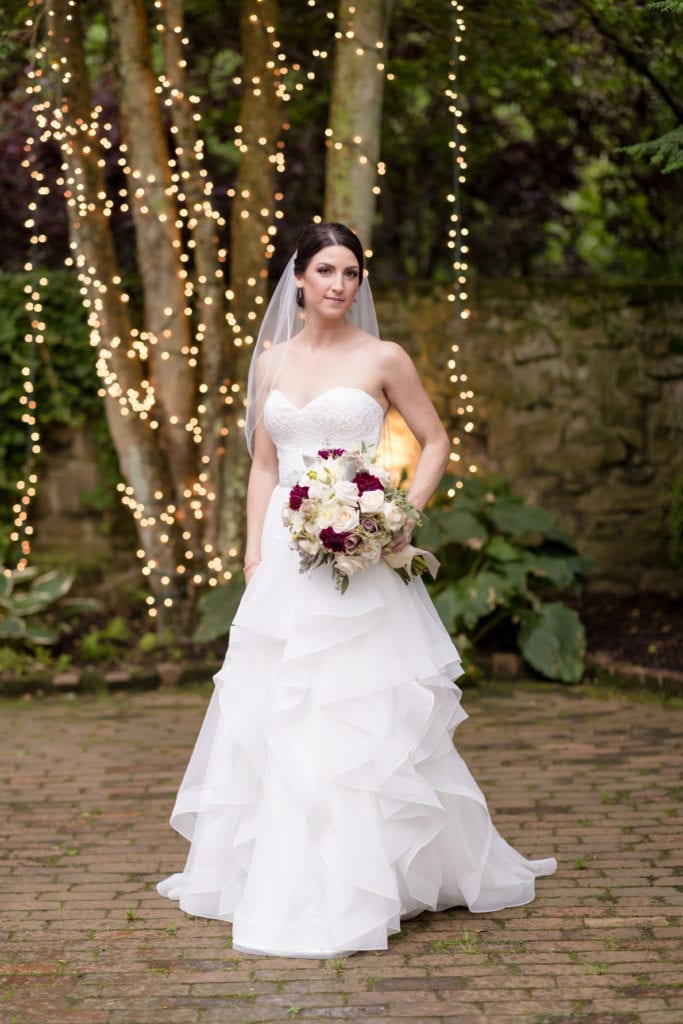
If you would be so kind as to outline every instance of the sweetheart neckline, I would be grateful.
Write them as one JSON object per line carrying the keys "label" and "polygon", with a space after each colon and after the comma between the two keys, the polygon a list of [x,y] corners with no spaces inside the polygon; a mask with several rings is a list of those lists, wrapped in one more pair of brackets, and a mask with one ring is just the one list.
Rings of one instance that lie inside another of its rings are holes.
{"label": "sweetheart neckline", "polygon": [[277,388],[271,388],[270,393],[276,392],[295,410],[301,412],[321,398],[335,391],[350,391],[357,392],[367,397],[380,411],[384,419],[386,413],[377,399],[364,389],[351,386],[339,385],[328,388],[324,390],[314,397],[300,406],[296,405],[284,392]]}

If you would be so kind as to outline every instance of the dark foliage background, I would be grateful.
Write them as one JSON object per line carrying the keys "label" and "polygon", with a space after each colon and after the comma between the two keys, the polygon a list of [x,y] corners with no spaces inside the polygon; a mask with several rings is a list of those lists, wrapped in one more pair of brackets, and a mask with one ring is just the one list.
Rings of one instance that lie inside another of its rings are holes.
{"label": "dark foliage background", "polygon": [[[615,274],[629,276],[679,275],[683,262],[679,176],[665,173],[621,149],[672,131],[683,122],[683,19],[640,0],[513,0],[476,0],[464,6],[468,29],[461,49],[468,59],[459,66],[468,137],[468,180],[463,190],[463,214],[470,233],[472,267],[482,276]],[[446,197],[454,175],[450,140],[454,129],[444,93],[453,36],[450,5],[444,0],[396,0],[389,39],[381,156],[386,165],[374,239],[375,279],[449,278]],[[288,253],[301,225],[323,208],[324,143],[335,26],[324,5],[311,8],[295,0],[281,0],[278,36],[294,70],[290,75],[292,98],[285,110],[286,171],[281,179],[284,211],[277,251]],[[235,1],[188,0],[186,16],[192,89],[200,96],[208,166],[215,186],[214,202],[227,214],[238,155],[233,136],[239,108],[239,2]],[[23,74],[31,49],[31,33],[24,28],[24,5],[14,0],[1,38],[0,207],[4,229],[0,238],[0,266],[17,270],[25,260],[24,212],[32,190],[20,163],[24,138],[32,130]],[[106,30],[99,6],[86,0],[89,58],[95,81],[95,96],[117,136],[116,105]],[[66,251],[66,226],[61,205],[56,197],[41,206],[38,222],[49,238],[42,257],[48,265],[58,266]],[[125,216],[117,218],[116,229],[124,265],[132,266],[132,232]],[[59,159],[49,145],[41,147],[40,162],[56,171]],[[111,190],[122,187],[112,158],[108,179]],[[324,49],[327,60],[313,54]]]}

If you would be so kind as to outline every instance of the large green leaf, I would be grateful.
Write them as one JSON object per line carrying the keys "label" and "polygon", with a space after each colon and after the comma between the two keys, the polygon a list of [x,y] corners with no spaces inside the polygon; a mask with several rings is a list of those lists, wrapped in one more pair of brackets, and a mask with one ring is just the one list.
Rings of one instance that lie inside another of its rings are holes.
{"label": "large green leaf", "polygon": [[244,586],[241,579],[236,576],[225,586],[213,588],[203,595],[199,603],[199,623],[193,635],[193,639],[198,642],[204,642],[226,636],[244,591]]}
{"label": "large green leaf", "polygon": [[54,570],[38,577],[34,580],[30,589],[30,594],[37,596],[39,593],[46,603],[50,603],[58,599],[68,592],[73,582],[73,574]]}
{"label": "large green leaf", "polygon": [[499,535],[495,535],[489,539],[484,547],[484,552],[496,561],[505,563],[510,562],[520,561],[523,554],[518,547],[516,547],[503,537]]}
{"label": "large green leaf", "polygon": [[530,508],[513,498],[500,498],[496,503],[486,510],[486,515],[503,534],[507,534],[511,537],[522,537],[526,534],[542,534],[548,537],[548,531],[557,529],[557,524],[553,516],[544,509]]}
{"label": "large green leaf", "polygon": [[30,566],[22,570],[15,569],[11,570],[10,575],[13,581],[17,583],[27,582],[33,579],[38,573],[38,568],[35,566]]}
{"label": "large green leaf", "polygon": [[42,622],[32,622],[26,624],[26,628],[25,635],[27,640],[33,643],[46,646],[55,643],[58,638],[58,632],[51,629]]}
{"label": "large green leaf", "polygon": [[540,606],[537,612],[525,615],[518,636],[519,647],[526,661],[546,678],[571,683],[580,681],[584,670],[585,644],[585,630],[577,613],[560,603],[547,603]]}
{"label": "large green leaf", "polygon": [[454,632],[456,618],[460,612],[461,604],[456,593],[453,585],[448,585],[434,597],[433,603],[446,629],[450,632]]}
{"label": "large green leaf", "polygon": [[51,602],[50,598],[41,593],[33,593],[33,590],[26,593],[14,596],[11,605],[12,611],[21,616],[28,616],[44,610]]}
{"label": "large green leaf", "polygon": [[569,553],[546,554],[529,550],[525,555],[524,563],[528,571],[536,576],[547,579],[556,586],[561,589],[570,585],[582,571],[585,567],[585,562],[580,556]]}
{"label": "large green leaf", "polygon": [[9,639],[20,639],[25,637],[26,631],[26,627],[24,621],[18,617],[12,616],[0,617],[0,638]]}
{"label": "large green leaf", "polygon": [[103,607],[102,603],[98,598],[78,597],[66,598],[60,605],[60,611],[78,614],[101,611]]}
{"label": "large green leaf", "polygon": [[6,575],[1,569],[0,572],[0,599],[9,598],[12,593],[13,587],[13,579],[11,574]]}
{"label": "large green leaf", "polygon": [[445,599],[442,599],[442,606],[453,612],[456,628],[472,629],[480,619],[485,618],[499,605],[505,600],[509,593],[510,587],[506,579],[496,572],[483,571],[472,577],[463,577],[449,588],[452,594],[450,607],[445,605]]}

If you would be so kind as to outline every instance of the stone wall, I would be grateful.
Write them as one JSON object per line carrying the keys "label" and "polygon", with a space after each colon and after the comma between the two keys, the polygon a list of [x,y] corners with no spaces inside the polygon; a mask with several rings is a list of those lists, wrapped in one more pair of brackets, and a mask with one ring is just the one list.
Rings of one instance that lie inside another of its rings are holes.
{"label": "stone wall", "polygon": [[474,289],[471,318],[463,331],[440,291],[416,288],[406,294],[384,294],[378,298],[378,313],[384,336],[401,341],[414,355],[444,418],[455,425],[459,401],[446,366],[453,340],[460,344],[459,365],[475,395],[475,430],[460,465],[475,461],[481,468],[500,471],[524,497],[555,512],[580,549],[598,564],[596,582],[654,591],[682,585],[681,575],[673,570],[667,555],[669,505],[673,479],[683,474],[683,289],[680,283],[633,283],[488,281]]}

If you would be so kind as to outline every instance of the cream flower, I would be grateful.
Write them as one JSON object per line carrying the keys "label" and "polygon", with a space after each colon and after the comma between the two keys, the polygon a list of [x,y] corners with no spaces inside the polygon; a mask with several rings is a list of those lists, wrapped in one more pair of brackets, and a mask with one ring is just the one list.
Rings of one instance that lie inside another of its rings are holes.
{"label": "cream flower", "polygon": [[341,480],[336,483],[334,490],[336,498],[340,501],[347,505],[355,506],[358,500],[358,487],[350,480]]}
{"label": "cream flower", "polygon": [[352,508],[347,505],[340,505],[338,509],[331,525],[336,532],[341,533],[350,532],[358,526],[359,520],[359,515],[357,509]]}
{"label": "cream flower", "polygon": [[384,503],[384,491],[378,490],[365,491],[360,498],[360,510],[364,513],[376,513],[382,510]]}
{"label": "cream flower", "polygon": [[404,512],[394,501],[384,502],[383,512],[387,525],[392,532],[396,532],[404,525],[406,517]]}

